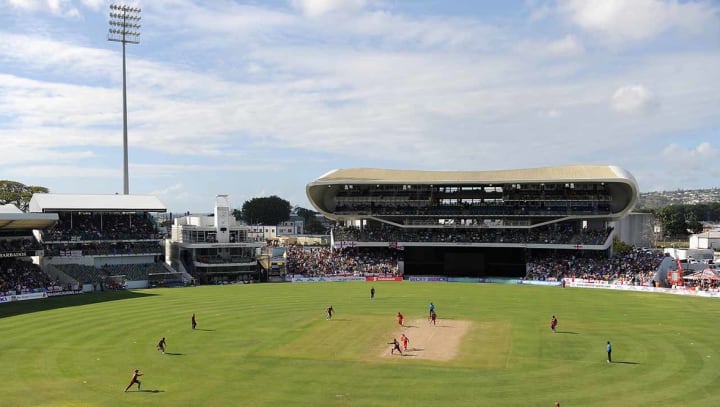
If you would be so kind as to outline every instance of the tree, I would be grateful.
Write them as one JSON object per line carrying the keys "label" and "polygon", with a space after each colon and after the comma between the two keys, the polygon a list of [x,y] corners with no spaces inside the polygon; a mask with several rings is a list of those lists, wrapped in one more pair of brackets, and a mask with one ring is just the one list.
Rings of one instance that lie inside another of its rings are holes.
{"label": "tree", "polygon": [[615,236],[613,242],[613,253],[623,254],[627,254],[631,252],[632,250],[632,246],[619,239],[619,237]]}
{"label": "tree", "polygon": [[310,234],[326,234],[327,230],[325,226],[317,219],[317,212],[304,208],[298,206],[297,211],[298,215],[303,218],[304,222],[304,229],[305,233]]}
{"label": "tree", "polygon": [[687,214],[686,221],[687,228],[690,229],[691,232],[695,234],[702,232],[703,228],[703,225],[697,220],[697,216],[695,212],[693,211],[692,211]]}
{"label": "tree", "polygon": [[0,180],[0,205],[9,204],[13,204],[23,211],[27,211],[28,206],[31,198],[34,193],[47,193],[49,192],[48,188],[39,186],[27,186],[19,182],[4,180]]}
{"label": "tree", "polygon": [[685,209],[683,205],[671,205],[659,209],[657,213],[658,218],[660,221],[664,237],[687,237],[688,233],[687,232],[688,226],[685,217]]}
{"label": "tree", "polygon": [[243,220],[249,224],[276,225],[289,219],[290,215],[291,206],[289,202],[274,195],[269,197],[253,198],[246,202],[242,205],[241,214]]}

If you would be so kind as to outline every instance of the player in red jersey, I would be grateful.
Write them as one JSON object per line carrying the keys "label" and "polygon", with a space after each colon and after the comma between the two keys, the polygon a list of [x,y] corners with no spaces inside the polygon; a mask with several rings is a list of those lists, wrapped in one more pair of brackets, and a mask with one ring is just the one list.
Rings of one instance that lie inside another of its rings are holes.
{"label": "player in red jersey", "polygon": [[131,381],[127,387],[126,386],[125,392],[127,392],[133,384],[137,383],[138,387],[138,391],[140,391],[141,383],[139,379],[138,378],[144,374],[140,373],[139,369],[135,369],[132,376]]}
{"label": "player in red jersey", "polygon": [[403,315],[399,312],[397,314],[397,321],[399,325],[403,326],[403,319],[404,319]]}
{"label": "player in red jersey", "polygon": [[432,325],[436,325],[437,313],[433,310],[430,314],[430,322]]}
{"label": "player in red jersey", "polygon": [[326,319],[329,320],[332,318],[334,311],[333,307],[331,306],[326,309],[327,316]]}
{"label": "player in red jersey", "polygon": [[551,328],[552,332],[556,332],[556,329],[558,322],[557,318],[553,315],[551,321]]}
{"label": "player in red jersey", "polygon": [[191,326],[193,330],[195,330],[197,325],[195,314],[193,312],[191,319]]}
{"label": "player in red jersey", "polygon": [[406,351],[407,351],[407,347],[409,342],[409,338],[404,334],[402,334],[400,340],[403,346],[403,350]]}

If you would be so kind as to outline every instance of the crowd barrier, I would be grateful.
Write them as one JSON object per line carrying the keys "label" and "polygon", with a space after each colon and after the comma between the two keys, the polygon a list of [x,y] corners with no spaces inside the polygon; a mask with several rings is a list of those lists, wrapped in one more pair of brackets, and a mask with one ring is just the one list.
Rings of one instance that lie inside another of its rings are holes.
{"label": "crowd barrier", "polygon": [[291,275],[286,275],[285,279],[289,282],[303,283],[312,282],[336,282],[359,281],[366,281],[366,277],[354,276],[327,276],[307,277]]}
{"label": "crowd barrier", "polygon": [[17,301],[30,300],[43,298],[47,298],[48,294],[45,292],[39,292],[35,293],[18,294],[5,296],[0,296],[0,303],[3,303]]}
{"label": "crowd barrier", "polygon": [[413,282],[440,282],[463,283],[486,283],[493,284],[516,285],[531,285],[554,286],[561,286],[561,281],[555,281],[526,280],[514,278],[473,277],[451,277],[435,275],[433,276],[417,276],[412,275],[407,276],[407,280]]}
{"label": "crowd barrier", "polygon": [[347,282],[354,281],[377,282],[401,282],[405,280],[412,282],[442,282],[465,283],[483,283],[515,285],[561,286],[561,281],[547,281],[501,278],[478,278],[466,277],[428,276],[416,276],[412,275],[404,277],[400,276],[354,276],[350,275],[346,276],[342,275],[307,277],[300,275],[286,275],[285,281],[302,283],[309,282]]}
{"label": "crowd barrier", "polygon": [[403,277],[401,276],[371,276],[367,276],[364,281],[370,282],[379,281],[392,281],[399,282],[403,281]]}
{"label": "crowd barrier", "polygon": [[693,287],[689,287],[679,286],[671,288],[667,288],[647,286],[642,286],[622,284],[617,284],[612,282],[593,280],[565,278],[566,287],[589,288],[641,292],[648,292],[670,294],[676,295],[693,296],[712,298],[720,298],[720,291],[711,291],[697,290]]}
{"label": "crowd barrier", "polygon": [[412,276],[412,275],[407,277],[407,280],[413,282],[447,282],[448,278],[444,276]]}
{"label": "crowd barrier", "polygon": [[343,275],[325,276],[307,277],[299,275],[286,275],[285,280],[289,282],[345,282],[360,281],[365,282],[388,281],[400,282],[404,280],[402,276],[365,276]]}
{"label": "crowd barrier", "polygon": [[70,295],[79,294],[83,291],[75,290],[66,290],[61,287],[55,286],[48,289],[41,291],[27,293],[4,295],[0,295],[0,303],[7,303],[17,301],[31,300],[40,299],[58,296]]}

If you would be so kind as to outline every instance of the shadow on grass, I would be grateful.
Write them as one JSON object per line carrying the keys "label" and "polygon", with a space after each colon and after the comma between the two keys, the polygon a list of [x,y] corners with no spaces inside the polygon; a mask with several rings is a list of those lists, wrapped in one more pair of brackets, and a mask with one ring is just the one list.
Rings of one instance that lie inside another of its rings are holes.
{"label": "shadow on grass", "polygon": [[184,356],[184,353],[178,353],[167,352],[164,354],[168,355],[173,356]]}
{"label": "shadow on grass", "polygon": [[134,393],[159,393],[164,392],[164,390],[152,389],[150,390],[139,390]]}
{"label": "shadow on grass", "polygon": [[579,333],[571,331],[556,331],[556,333],[561,334],[567,334],[578,335]]}
{"label": "shadow on grass", "polygon": [[625,361],[613,361],[612,364],[623,364],[636,365],[640,364],[639,362]]}
{"label": "shadow on grass", "polygon": [[209,329],[201,328],[197,328],[193,330],[200,331],[204,331],[213,332],[217,330],[213,329]]}
{"label": "shadow on grass", "polygon": [[134,291],[120,290],[122,291],[111,291],[87,293],[73,295],[52,297],[42,299],[12,302],[0,305],[0,319],[7,317],[42,311],[57,309],[61,308],[86,305],[121,300],[140,298],[149,296],[153,296],[157,294],[142,293]]}

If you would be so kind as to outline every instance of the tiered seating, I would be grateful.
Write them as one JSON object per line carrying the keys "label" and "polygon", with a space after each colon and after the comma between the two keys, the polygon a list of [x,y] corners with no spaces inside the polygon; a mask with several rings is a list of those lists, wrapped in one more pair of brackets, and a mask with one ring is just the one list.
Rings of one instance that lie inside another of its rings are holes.
{"label": "tiered seating", "polygon": [[41,247],[37,240],[32,237],[24,237],[20,238],[8,238],[0,240],[0,253],[7,252],[15,252],[22,251],[37,250],[41,249]]}
{"label": "tiered seating", "polygon": [[124,255],[141,254],[162,253],[162,248],[158,241],[125,242],[104,242],[80,243],[67,243],[47,244],[44,254],[47,256],[73,256],[75,252],[85,256],[96,255]]}
{"label": "tiered seating", "polygon": [[366,249],[362,248],[334,250],[328,247],[314,248],[305,248],[301,246],[289,246],[287,250],[286,269],[289,274],[301,274],[309,276],[324,276],[336,274],[356,274],[363,275],[386,274],[397,274],[397,253],[388,249]]}
{"label": "tiered seating", "polygon": [[99,269],[92,266],[73,264],[65,264],[63,265],[56,265],[55,267],[80,283],[85,284],[96,284],[103,280],[103,276]]}
{"label": "tiered seating", "polygon": [[586,230],[573,225],[565,224],[556,224],[530,229],[506,229],[494,228],[454,229],[450,230],[438,229],[401,229],[388,226],[361,229],[353,227],[337,227],[333,230],[335,241],[382,242],[425,242],[448,243],[521,243],[599,245],[606,241],[612,229],[598,230]]}
{"label": "tiered seating", "polygon": [[84,284],[95,284],[105,280],[109,277],[123,275],[127,281],[148,280],[148,273],[166,273],[163,263],[152,263],[150,264],[135,264],[113,265],[106,265],[100,268],[85,265],[71,264],[57,265],[56,267],[74,279]]}
{"label": "tiered seating", "polygon": [[29,261],[25,261],[14,258],[0,259],[0,295],[7,295],[32,292],[39,290],[44,290],[54,285],[52,280],[48,275],[44,273],[40,267]]}
{"label": "tiered seating", "polygon": [[141,280],[148,280],[148,273],[165,273],[166,269],[162,263],[152,263],[150,264],[135,264],[113,265],[106,265],[102,267],[102,271],[109,276],[116,275],[124,275],[126,280],[132,281]]}
{"label": "tiered seating", "polygon": [[644,284],[648,283],[657,270],[664,256],[660,253],[653,253],[636,249],[627,254],[616,254],[609,258],[603,253],[594,255],[586,253],[581,256],[577,253],[562,255],[557,253],[553,253],[546,256],[540,255],[528,260],[528,271],[525,278],[531,280],[552,280],[556,281],[565,277],[570,277],[606,281],[614,281],[633,282],[637,284]]}
{"label": "tiered seating", "polygon": [[105,213],[101,214],[59,213],[59,220],[57,224],[43,234],[44,241],[76,241],[99,240],[126,240],[157,239],[161,238],[155,224],[149,216]]}

